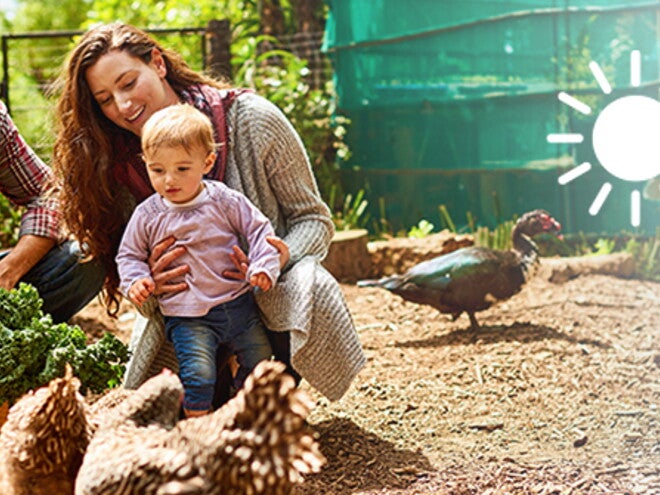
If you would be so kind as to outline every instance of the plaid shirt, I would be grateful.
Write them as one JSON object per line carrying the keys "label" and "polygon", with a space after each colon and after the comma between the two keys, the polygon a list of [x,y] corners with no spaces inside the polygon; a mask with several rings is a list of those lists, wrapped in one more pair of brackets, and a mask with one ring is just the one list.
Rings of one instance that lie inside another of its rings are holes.
{"label": "plaid shirt", "polygon": [[54,197],[48,197],[44,194],[54,182],[54,176],[51,170],[35,153],[27,144],[21,136],[11,118],[4,103],[0,102],[0,192],[6,196],[14,205],[25,206],[25,211],[21,219],[20,236],[30,234],[58,240],[61,216],[58,200]]}

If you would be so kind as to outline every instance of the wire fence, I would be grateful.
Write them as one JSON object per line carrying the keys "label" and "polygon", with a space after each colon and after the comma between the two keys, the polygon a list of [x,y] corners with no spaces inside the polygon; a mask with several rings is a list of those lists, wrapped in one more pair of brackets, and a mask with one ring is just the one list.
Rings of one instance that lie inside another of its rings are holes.
{"label": "wire fence", "polygon": [[332,67],[329,59],[321,50],[324,32],[320,31],[318,32],[304,32],[278,37],[281,44],[281,48],[291,52],[299,58],[307,61],[310,73],[308,77],[308,82],[312,88],[322,88],[324,84],[332,78]]}

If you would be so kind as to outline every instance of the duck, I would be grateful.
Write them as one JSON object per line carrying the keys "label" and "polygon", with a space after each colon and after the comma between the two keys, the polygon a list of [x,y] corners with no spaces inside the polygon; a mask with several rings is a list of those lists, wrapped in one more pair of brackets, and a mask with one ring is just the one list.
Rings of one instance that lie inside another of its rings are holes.
{"label": "duck", "polygon": [[376,287],[385,289],[411,302],[430,306],[445,314],[450,314],[454,322],[462,313],[467,313],[473,332],[481,328],[474,313],[484,310],[519,293],[525,284],[534,274],[538,265],[538,247],[532,238],[542,232],[561,237],[561,224],[544,209],[535,209],[524,214],[518,219],[512,230],[512,249],[502,250],[479,246],[464,247],[417,264],[404,273],[376,279],[358,280],[357,287]]}

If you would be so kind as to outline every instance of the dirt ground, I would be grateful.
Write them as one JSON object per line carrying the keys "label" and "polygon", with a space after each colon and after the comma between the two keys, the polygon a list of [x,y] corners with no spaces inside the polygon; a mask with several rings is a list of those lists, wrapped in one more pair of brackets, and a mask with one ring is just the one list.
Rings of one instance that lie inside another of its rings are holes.
{"label": "dirt ground", "polygon": [[[296,494],[538,494],[660,494],[660,446],[658,402],[660,395],[660,284],[612,275],[612,269],[595,270],[591,262],[558,265],[544,258],[541,272],[516,297],[476,315],[483,329],[473,334],[466,315],[455,321],[431,308],[408,303],[384,290],[341,284],[369,362],[342,400],[332,403],[302,382],[318,404],[309,418],[328,461],[321,473],[309,476]],[[134,315],[127,306],[117,322],[105,319],[93,302],[76,321],[91,332],[108,329],[127,340]]]}

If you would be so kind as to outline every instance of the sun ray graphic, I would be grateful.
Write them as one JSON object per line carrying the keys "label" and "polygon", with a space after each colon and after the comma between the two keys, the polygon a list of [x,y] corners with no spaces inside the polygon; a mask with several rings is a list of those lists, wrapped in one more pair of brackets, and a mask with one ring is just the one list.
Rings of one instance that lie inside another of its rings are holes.
{"label": "sun ray graphic", "polygon": [[[660,142],[657,138],[660,133],[660,101],[641,95],[631,95],[618,98],[607,105],[597,117],[592,130],[592,144],[600,165],[614,177],[626,181],[647,181],[660,175]],[[633,50],[630,55],[630,86],[636,88],[641,86],[641,54],[639,50]],[[604,182],[588,210],[590,215],[594,216],[598,214],[613,189],[611,182]],[[631,192],[630,205],[630,224],[637,228],[641,223],[641,192],[636,189]],[[585,115],[590,115],[592,110],[588,105],[562,90],[557,96],[560,102]],[[578,144],[584,142],[584,135],[575,133],[553,133],[547,135],[547,142],[555,144]],[[565,185],[582,176],[592,169],[591,163],[584,162],[558,177],[558,184]],[[591,60],[589,67],[602,92],[606,95],[612,93],[612,87],[599,64]]]}

